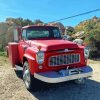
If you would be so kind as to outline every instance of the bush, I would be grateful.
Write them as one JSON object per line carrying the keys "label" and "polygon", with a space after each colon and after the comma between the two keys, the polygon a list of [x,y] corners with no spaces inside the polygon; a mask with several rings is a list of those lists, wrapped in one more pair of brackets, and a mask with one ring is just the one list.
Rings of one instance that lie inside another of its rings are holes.
{"label": "bush", "polygon": [[0,46],[0,52],[3,52],[4,50],[3,46],[1,44]]}
{"label": "bush", "polygon": [[1,52],[0,50],[0,56],[6,56],[6,52],[1,51],[3,52]]}
{"label": "bush", "polygon": [[95,58],[100,58],[100,53],[96,51],[90,51],[90,56],[89,57],[90,59]]}

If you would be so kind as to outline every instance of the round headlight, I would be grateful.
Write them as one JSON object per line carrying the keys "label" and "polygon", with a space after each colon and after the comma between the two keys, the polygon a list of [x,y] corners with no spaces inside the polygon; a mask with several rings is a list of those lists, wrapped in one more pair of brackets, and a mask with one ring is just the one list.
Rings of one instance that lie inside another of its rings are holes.
{"label": "round headlight", "polygon": [[44,61],[44,52],[43,51],[39,51],[36,56],[36,60],[38,64],[42,64]]}
{"label": "round headlight", "polygon": [[89,51],[86,47],[84,50],[84,54],[85,58],[88,58],[89,56]]}

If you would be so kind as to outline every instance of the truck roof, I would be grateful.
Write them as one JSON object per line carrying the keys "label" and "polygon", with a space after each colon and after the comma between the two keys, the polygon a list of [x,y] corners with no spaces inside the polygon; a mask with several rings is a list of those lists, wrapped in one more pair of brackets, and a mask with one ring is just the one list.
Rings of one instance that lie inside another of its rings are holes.
{"label": "truck roof", "polygon": [[59,27],[48,25],[30,25],[22,27],[24,29],[34,27],[52,27],[55,28],[53,27],[57,28]]}

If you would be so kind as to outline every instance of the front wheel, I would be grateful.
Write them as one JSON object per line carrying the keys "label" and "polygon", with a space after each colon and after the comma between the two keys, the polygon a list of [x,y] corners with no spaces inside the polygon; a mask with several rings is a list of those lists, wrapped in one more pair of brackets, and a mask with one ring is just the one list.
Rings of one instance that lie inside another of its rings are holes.
{"label": "front wheel", "polygon": [[25,61],[23,65],[23,80],[28,91],[29,89],[29,91],[32,90],[33,80],[33,78],[31,74],[29,69],[29,65],[27,61]]}

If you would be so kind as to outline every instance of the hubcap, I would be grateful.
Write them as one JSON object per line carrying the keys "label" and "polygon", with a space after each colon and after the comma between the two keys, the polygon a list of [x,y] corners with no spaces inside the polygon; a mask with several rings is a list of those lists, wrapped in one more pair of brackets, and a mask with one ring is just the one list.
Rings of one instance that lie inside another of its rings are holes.
{"label": "hubcap", "polygon": [[25,66],[24,69],[23,73],[23,77],[26,87],[29,87],[30,85],[30,74],[29,70],[27,66]]}

